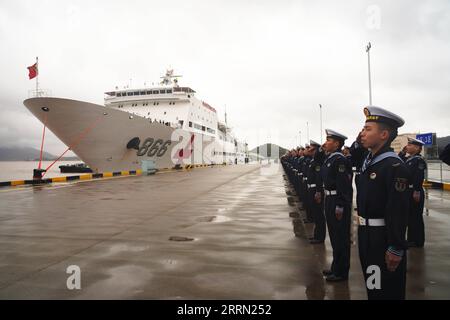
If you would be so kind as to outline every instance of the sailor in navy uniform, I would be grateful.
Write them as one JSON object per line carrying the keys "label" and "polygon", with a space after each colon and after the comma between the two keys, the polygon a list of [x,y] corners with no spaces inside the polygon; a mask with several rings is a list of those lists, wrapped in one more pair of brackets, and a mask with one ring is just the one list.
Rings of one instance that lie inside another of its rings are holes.
{"label": "sailor in navy uniform", "polygon": [[418,139],[408,138],[408,143],[406,147],[406,151],[410,155],[407,159],[405,163],[410,175],[410,184],[409,186],[412,192],[410,200],[410,211],[408,221],[408,226],[407,239],[409,247],[424,247],[425,235],[423,215],[424,203],[425,196],[423,186],[423,182],[427,166],[425,161],[420,154],[424,143]]}
{"label": "sailor in navy uniform", "polygon": [[304,157],[303,152],[304,154],[304,148],[300,146],[297,150],[297,154],[295,159],[294,170],[294,177],[295,181],[294,184],[297,195],[298,198],[300,202],[303,202],[302,186],[303,180],[302,182],[303,178],[301,171],[302,164]]}
{"label": "sailor in navy uniform", "polygon": [[320,244],[324,242],[326,234],[326,223],[323,208],[324,199],[323,186],[321,174],[321,168],[325,156],[320,144],[310,139],[310,146],[309,153],[312,158],[308,165],[307,176],[307,181],[309,204],[309,208],[311,212],[314,225],[313,237],[309,239],[311,244]]}
{"label": "sailor in navy uniform", "polygon": [[303,208],[301,209],[304,209],[306,213],[306,218],[302,221],[305,223],[312,223],[313,219],[310,207],[310,200],[308,196],[308,182],[307,173],[309,164],[312,158],[311,159],[310,151],[310,147],[307,143],[305,146],[304,157],[300,169],[302,177],[302,184],[303,204]]}
{"label": "sailor in navy uniform", "polygon": [[364,147],[370,150],[361,170],[357,191],[358,223],[359,221],[358,233],[359,255],[369,299],[404,299],[406,283],[406,253],[407,245],[405,239],[408,214],[409,214],[410,193],[408,189],[409,183],[409,174],[405,164],[390,146],[397,135],[397,129],[404,124],[404,119],[384,109],[373,106],[369,106],[363,109],[366,119],[364,128],[361,134],[361,141]]}
{"label": "sailor in navy uniform", "polygon": [[350,237],[351,215],[352,190],[351,171],[351,164],[349,164],[345,156],[341,153],[341,149],[347,137],[333,130],[326,129],[327,140],[323,146],[328,155],[322,166],[322,174],[325,197],[324,208],[329,235],[333,251],[333,260],[330,270],[324,270],[323,273],[327,281],[343,281],[347,280],[350,266]]}

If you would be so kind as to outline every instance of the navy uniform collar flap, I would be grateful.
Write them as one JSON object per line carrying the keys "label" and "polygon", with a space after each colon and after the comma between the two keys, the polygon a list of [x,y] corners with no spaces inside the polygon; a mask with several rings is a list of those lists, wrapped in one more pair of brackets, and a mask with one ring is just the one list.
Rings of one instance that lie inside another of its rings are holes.
{"label": "navy uniform collar flap", "polygon": [[422,157],[419,155],[415,155],[411,157],[406,160],[406,164],[407,163],[415,159],[420,158]]}
{"label": "navy uniform collar flap", "polygon": [[325,162],[328,162],[333,158],[337,156],[341,156],[344,157],[342,153],[340,152],[334,152],[330,154],[327,158]]}
{"label": "navy uniform collar flap", "polygon": [[362,172],[366,171],[368,168],[383,160],[387,158],[395,158],[403,162],[403,161],[396,153],[392,151],[388,151],[380,154],[376,156],[373,160],[368,163],[368,158],[369,160],[370,152],[369,154],[364,162],[362,170]]}

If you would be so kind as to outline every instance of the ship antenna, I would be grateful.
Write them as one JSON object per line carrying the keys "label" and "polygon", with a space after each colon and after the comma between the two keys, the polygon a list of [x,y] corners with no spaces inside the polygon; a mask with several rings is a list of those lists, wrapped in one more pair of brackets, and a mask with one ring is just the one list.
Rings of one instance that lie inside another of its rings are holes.
{"label": "ship antenna", "polygon": [[227,118],[226,105],[225,106],[225,123],[227,126]]}

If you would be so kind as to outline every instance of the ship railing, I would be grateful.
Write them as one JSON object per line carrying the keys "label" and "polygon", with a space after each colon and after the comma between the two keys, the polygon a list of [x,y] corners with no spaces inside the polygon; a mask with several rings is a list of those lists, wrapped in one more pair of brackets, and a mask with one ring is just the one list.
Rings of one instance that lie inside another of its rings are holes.
{"label": "ship railing", "polygon": [[427,162],[426,180],[434,182],[443,183],[450,183],[450,167],[446,164],[439,160],[433,160],[429,159],[425,161]]}
{"label": "ship railing", "polygon": [[52,94],[51,90],[47,89],[40,89],[36,90],[29,90],[28,93],[28,98],[43,97],[51,97],[52,95]]}

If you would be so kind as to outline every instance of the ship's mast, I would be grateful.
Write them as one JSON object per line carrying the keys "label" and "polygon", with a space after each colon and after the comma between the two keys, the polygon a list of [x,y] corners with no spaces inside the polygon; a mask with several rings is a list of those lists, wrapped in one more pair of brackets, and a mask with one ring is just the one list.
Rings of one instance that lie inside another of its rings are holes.
{"label": "ship's mast", "polygon": [[178,80],[175,78],[182,77],[182,75],[174,75],[174,70],[172,69],[167,69],[166,73],[165,75],[160,77],[162,79],[164,79],[159,83],[162,85],[169,85],[173,83],[175,86],[179,86],[177,84]]}

